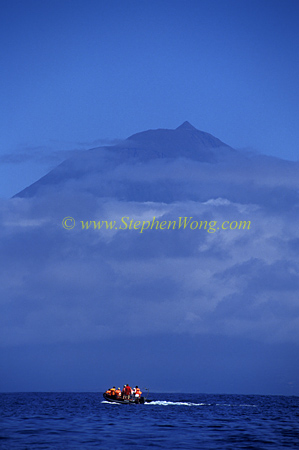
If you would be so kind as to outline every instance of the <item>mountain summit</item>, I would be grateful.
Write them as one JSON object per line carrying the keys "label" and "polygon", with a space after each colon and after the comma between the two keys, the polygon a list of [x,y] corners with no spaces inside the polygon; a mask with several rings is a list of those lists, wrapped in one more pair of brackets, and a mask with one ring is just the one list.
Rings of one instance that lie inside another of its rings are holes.
{"label": "mountain summit", "polygon": [[148,157],[150,153],[155,152],[161,157],[162,156],[169,158],[178,157],[183,157],[196,160],[211,162],[216,157],[210,149],[223,148],[232,150],[229,146],[210,134],[199,130],[186,121],[176,129],[165,129],[149,130],[139,133],[133,135],[127,139],[135,148],[137,143],[139,149],[144,151],[146,157]]}
{"label": "mountain summit", "polygon": [[196,130],[196,128],[187,121],[186,121],[178,127],[177,126],[176,130]]}

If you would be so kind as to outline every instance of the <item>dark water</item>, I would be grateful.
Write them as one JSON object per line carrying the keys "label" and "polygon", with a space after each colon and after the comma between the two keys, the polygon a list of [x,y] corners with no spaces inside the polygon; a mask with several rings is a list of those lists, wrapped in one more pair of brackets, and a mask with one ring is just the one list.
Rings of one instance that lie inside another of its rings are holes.
{"label": "dark water", "polygon": [[173,449],[264,449],[281,449],[286,448],[299,449],[299,397],[266,396],[210,395],[171,394],[151,394],[154,403],[142,405],[126,405],[105,403],[99,393],[15,393],[0,395],[1,404],[0,409],[1,419],[0,448],[9,450],[42,449],[64,450],[115,449],[148,449],[152,448]]}

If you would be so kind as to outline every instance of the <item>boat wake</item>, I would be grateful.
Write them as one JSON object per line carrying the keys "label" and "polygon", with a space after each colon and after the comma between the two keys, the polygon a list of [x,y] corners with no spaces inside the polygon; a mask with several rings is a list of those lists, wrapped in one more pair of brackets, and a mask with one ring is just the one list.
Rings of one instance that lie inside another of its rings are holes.
{"label": "boat wake", "polygon": [[[150,401],[143,404],[149,405],[168,406],[208,406],[208,404],[204,403],[199,403],[185,402],[181,402],[163,401]],[[100,403],[104,404],[115,405],[120,405],[121,403],[106,401],[105,400]]]}
{"label": "boat wake", "polygon": [[114,402],[104,400],[100,403],[104,404],[115,405],[121,405],[121,403]]}
{"label": "boat wake", "polygon": [[144,403],[147,405],[152,405],[171,406],[206,406],[209,404],[203,403],[199,403],[185,402],[181,402],[163,401],[152,401],[148,403]]}
{"label": "boat wake", "polygon": [[[209,403],[205,403],[183,402],[177,402],[162,400],[157,401],[153,400],[151,401],[143,403],[146,405],[168,406],[196,406],[210,406],[231,407],[256,407],[256,405],[244,404],[234,404],[214,403],[216,404]],[[101,403],[105,404],[116,405],[120,405],[121,403],[107,401],[103,400]]]}

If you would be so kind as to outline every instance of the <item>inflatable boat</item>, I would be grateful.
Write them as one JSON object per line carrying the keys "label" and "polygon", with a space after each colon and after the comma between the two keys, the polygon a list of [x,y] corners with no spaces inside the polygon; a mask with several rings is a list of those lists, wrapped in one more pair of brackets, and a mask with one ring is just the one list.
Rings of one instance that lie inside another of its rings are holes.
{"label": "inflatable boat", "polygon": [[142,404],[151,402],[152,401],[145,398],[146,397],[135,398],[125,399],[114,396],[111,396],[105,393],[103,393],[103,396],[106,401],[115,403],[130,404]]}

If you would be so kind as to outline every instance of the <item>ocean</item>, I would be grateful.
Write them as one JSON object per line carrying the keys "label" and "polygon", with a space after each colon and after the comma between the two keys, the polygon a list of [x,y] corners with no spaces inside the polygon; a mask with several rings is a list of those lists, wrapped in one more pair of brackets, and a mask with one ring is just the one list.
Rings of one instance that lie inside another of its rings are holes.
{"label": "ocean", "polygon": [[151,403],[140,405],[124,405],[105,402],[101,393],[2,393],[0,411],[1,420],[0,449],[11,450],[42,450],[51,449],[55,450],[124,449],[198,449],[228,450],[246,449],[299,449],[299,397],[247,395],[167,394],[150,394]]}

